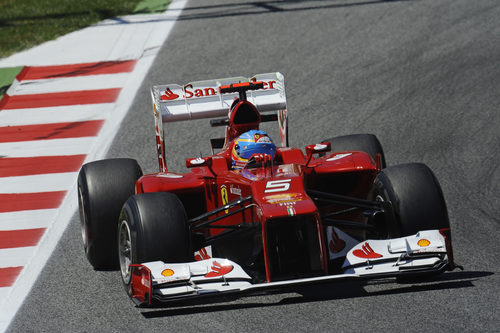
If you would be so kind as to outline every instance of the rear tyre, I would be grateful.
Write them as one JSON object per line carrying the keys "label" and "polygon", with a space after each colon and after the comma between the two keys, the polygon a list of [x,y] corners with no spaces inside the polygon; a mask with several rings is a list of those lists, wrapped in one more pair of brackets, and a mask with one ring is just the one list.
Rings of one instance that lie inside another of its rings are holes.
{"label": "rear tyre", "polygon": [[130,294],[131,271],[128,265],[160,260],[169,263],[176,263],[189,262],[193,260],[193,254],[191,250],[188,226],[186,222],[186,214],[182,203],[175,194],[165,192],[140,194],[130,197],[124,205],[120,215],[118,227],[118,237],[119,259],[122,281],[126,290]]}
{"label": "rear tyre", "polygon": [[348,135],[335,137],[323,140],[323,142],[329,142],[331,145],[332,152],[355,151],[361,151],[365,152],[371,156],[374,162],[376,159],[376,153],[381,155],[382,168],[386,167],[385,157],[382,146],[380,142],[376,136],[372,134],[354,134],[352,135]]}
{"label": "rear tyre", "polygon": [[388,226],[388,235],[390,238],[407,236],[415,234],[419,231],[448,228],[450,227],[447,208],[443,194],[440,185],[433,172],[425,164],[417,163],[412,163],[388,167],[380,172],[375,180],[373,196],[375,200],[386,201],[390,201],[392,204],[396,222],[396,226]]}
{"label": "rear tyre", "polygon": [[141,168],[134,159],[109,159],[89,163],[82,166],[78,176],[78,197],[82,238],[87,259],[94,269],[118,269],[117,232],[116,226],[121,208],[126,200],[135,193],[135,184],[142,174]]}

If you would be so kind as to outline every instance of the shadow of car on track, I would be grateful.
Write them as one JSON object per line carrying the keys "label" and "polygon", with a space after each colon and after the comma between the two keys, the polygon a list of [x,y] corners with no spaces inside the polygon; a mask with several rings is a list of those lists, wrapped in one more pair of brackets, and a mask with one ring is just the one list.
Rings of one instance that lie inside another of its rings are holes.
{"label": "shadow of car on track", "polygon": [[177,20],[185,20],[208,19],[235,16],[241,16],[288,12],[342,8],[379,4],[391,2],[406,2],[415,0],[379,0],[357,1],[346,1],[340,2],[337,0],[288,0],[270,1],[263,1],[241,2],[215,5],[197,6],[188,7],[184,9],[184,13],[179,16]]}
{"label": "shadow of car on track", "polygon": [[[303,1],[299,0],[279,1],[244,2],[218,5],[196,6],[188,7],[184,8],[179,16],[161,16],[155,15],[135,16],[133,20],[129,17],[113,17],[99,23],[99,26],[114,25],[131,24],[136,25],[144,23],[171,21],[184,21],[208,19],[215,19],[227,17],[236,17],[253,15],[272,14],[276,14],[290,12],[311,11],[318,10],[335,9],[392,3],[416,1],[417,0],[374,0],[347,2],[339,3],[339,0],[307,0]],[[315,4],[313,3],[321,2],[321,4]]]}
{"label": "shadow of car on track", "polygon": [[[474,286],[473,282],[480,278],[491,276],[494,272],[474,271],[467,272],[451,272],[432,279],[415,282],[396,283],[394,279],[389,279],[366,282],[347,282],[332,284],[313,285],[292,290],[285,289],[271,293],[262,293],[261,295],[284,294],[283,298],[276,302],[255,302],[235,303],[234,299],[243,299],[252,296],[260,297],[259,294],[245,295],[241,297],[224,297],[208,298],[204,301],[176,303],[158,306],[155,310],[150,310],[142,312],[143,317],[147,319],[224,311],[271,307],[294,304],[325,301],[354,298],[387,295],[394,295],[426,291],[469,288]],[[380,290],[369,291],[371,285]],[[285,295],[294,292],[296,296]]]}

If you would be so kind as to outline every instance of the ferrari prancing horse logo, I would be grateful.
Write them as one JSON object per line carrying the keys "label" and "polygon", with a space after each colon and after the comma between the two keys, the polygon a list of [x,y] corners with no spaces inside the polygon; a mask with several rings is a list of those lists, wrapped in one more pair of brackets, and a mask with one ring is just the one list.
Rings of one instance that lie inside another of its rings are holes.
{"label": "ferrari prancing horse logo", "polygon": [[[226,205],[229,201],[228,200],[228,194],[227,187],[224,185],[222,185],[221,188],[221,195],[222,205]],[[226,215],[227,214],[229,210],[227,208],[225,211]]]}

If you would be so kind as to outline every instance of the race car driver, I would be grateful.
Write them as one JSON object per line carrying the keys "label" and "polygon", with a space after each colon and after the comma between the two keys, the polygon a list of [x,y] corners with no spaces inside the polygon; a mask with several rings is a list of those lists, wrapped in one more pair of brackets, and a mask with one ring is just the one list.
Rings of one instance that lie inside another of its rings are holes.
{"label": "race car driver", "polygon": [[276,147],[269,136],[264,131],[258,130],[251,130],[242,134],[232,142],[231,152],[232,168],[235,169],[244,168],[254,154],[262,154],[269,155],[271,160],[274,159],[276,151]]}

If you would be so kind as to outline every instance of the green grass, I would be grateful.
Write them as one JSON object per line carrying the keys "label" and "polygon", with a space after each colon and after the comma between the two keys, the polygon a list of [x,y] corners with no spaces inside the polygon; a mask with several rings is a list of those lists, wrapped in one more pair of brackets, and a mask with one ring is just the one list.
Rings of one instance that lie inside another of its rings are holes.
{"label": "green grass", "polygon": [[[169,0],[80,0],[0,0],[0,59],[16,52],[29,48],[70,32],[81,29],[107,18],[139,12],[158,11],[165,8]],[[163,3],[163,6],[158,6],[158,3]],[[147,6],[151,3],[155,4]]]}
{"label": "green grass", "polygon": [[23,68],[22,66],[20,67],[0,68],[0,100],[1,100],[3,96],[7,91],[13,81]]}

